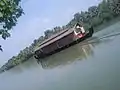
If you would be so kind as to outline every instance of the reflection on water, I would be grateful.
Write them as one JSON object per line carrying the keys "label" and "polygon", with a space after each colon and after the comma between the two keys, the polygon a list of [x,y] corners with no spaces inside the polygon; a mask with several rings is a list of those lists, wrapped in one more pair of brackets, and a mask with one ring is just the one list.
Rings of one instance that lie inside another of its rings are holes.
{"label": "reflection on water", "polygon": [[[73,47],[71,47],[71,48],[61,52],[56,55],[53,55],[49,57],[42,60],[41,59],[41,64],[43,68],[52,68],[57,66],[62,65],[68,64],[74,62],[74,61],[80,59],[78,60],[83,60],[83,59],[88,57],[88,55],[93,54],[92,47],[91,49],[92,45],[88,44],[89,45],[85,45],[81,47],[80,45],[79,47],[79,43],[77,46]],[[72,51],[70,50],[73,49]]]}
{"label": "reflection on water", "polygon": [[61,50],[63,51],[57,53],[45,58],[46,59],[40,59],[39,61],[41,64],[42,68],[47,69],[54,68],[58,66],[63,66],[69,64],[78,60],[86,60],[88,57],[93,56],[94,56],[94,50],[95,46],[99,44],[104,42],[104,43],[109,41],[112,39],[107,39],[101,40],[96,37],[93,37],[80,43],[70,47],[64,50]]}
{"label": "reflection on water", "polygon": [[17,66],[9,71],[11,72],[9,73],[13,73],[17,74],[24,73],[22,72],[26,69],[33,69],[37,67],[37,63],[34,58],[35,57],[31,57],[28,61],[29,62],[26,62]]}

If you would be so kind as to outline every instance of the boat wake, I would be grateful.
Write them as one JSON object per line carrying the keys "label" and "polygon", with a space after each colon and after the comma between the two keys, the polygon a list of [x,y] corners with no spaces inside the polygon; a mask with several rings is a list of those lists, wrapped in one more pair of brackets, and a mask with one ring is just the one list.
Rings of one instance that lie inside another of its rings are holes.
{"label": "boat wake", "polygon": [[81,46],[94,43],[97,43],[101,41],[104,42],[110,41],[111,39],[109,38],[114,37],[115,37],[120,35],[120,32],[117,32],[117,33],[106,35],[105,35],[101,37],[92,37],[84,41],[80,44]]}

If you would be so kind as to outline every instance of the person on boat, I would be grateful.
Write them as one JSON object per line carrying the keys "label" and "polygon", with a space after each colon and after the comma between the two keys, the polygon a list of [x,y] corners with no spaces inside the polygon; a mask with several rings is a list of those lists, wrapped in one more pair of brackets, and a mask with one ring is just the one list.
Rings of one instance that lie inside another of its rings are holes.
{"label": "person on boat", "polygon": [[85,31],[82,25],[78,24],[76,26],[76,30],[78,34],[79,32],[83,34],[84,32],[85,34]]}

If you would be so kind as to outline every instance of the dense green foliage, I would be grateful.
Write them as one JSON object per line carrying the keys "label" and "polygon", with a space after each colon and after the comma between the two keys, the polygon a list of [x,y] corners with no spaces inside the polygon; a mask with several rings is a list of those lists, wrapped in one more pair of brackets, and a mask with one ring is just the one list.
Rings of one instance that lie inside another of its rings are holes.
{"label": "dense green foliage", "polygon": [[[2,70],[8,69],[17,65],[27,60],[31,57],[33,56],[35,47],[39,45],[42,41],[48,38],[52,35],[64,29],[73,27],[76,22],[80,22],[80,23],[82,22],[85,28],[86,29],[87,29],[92,25],[94,27],[100,26],[100,25],[105,23],[119,16],[120,14],[120,0],[104,0],[97,6],[92,6],[88,8],[88,11],[84,11],[84,12],[82,11],[75,14],[73,19],[66,25],[61,27],[58,26],[54,28],[51,30],[47,30],[44,32],[44,36],[42,36],[36,40],[33,40],[35,41],[31,44],[32,45],[28,47],[21,51],[20,52],[17,57],[12,57],[2,68]],[[8,27],[4,28],[7,29],[7,28]]]}
{"label": "dense green foliage", "polygon": [[0,34],[4,40],[5,39],[8,37],[10,37],[10,33],[8,31],[12,29],[14,25],[15,26],[17,22],[17,20],[23,13],[23,11],[20,5],[19,4],[21,0],[0,0]]}

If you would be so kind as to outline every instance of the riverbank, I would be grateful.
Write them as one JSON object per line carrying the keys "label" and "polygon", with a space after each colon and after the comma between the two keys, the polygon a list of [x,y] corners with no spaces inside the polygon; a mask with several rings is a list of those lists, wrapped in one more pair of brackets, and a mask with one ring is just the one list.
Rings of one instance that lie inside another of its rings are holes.
{"label": "riverbank", "polygon": [[115,18],[109,21],[110,22],[105,22],[102,24],[94,28],[94,31],[97,32],[102,30],[105,29],[105,28],[115,24],[116,22],[117,24],[120,20],[120,17],[116,17],[118,18]]}

